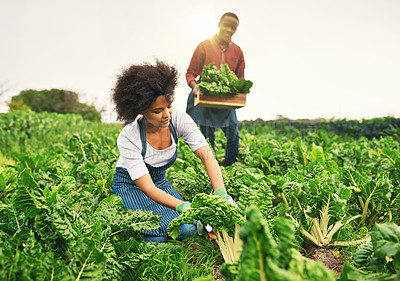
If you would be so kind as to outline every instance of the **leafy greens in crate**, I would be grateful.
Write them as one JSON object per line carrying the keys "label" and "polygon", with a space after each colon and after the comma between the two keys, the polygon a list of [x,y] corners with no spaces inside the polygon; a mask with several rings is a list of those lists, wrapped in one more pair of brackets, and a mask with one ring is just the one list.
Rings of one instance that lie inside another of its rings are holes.
{"label": "leafy greens in crate", "polygon": [[227,94],[249,93],[251,88],[253,84],[250,80],[246,80],[242,78],[238,79],[235,73],[229,69],[228,63],[221,63],[221,71],[213,64],[215,63],[210,63],[207,67],[207,65],[204,66],[202,74],[201,81],[198,86],[200,90],[201,94],[209,94],[217,96],[221,96]]}

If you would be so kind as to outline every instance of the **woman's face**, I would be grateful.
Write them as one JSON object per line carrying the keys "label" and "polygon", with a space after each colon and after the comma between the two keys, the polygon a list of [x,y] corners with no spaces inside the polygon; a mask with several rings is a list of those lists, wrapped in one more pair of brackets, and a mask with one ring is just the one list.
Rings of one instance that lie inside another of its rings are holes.
{"label": "woman's face", "polygon": [[173,111],[171,103],[167,101],[166,97],[163,95],[156,98],[156,99],[150,107],[149,109],[144,112],[143,111],[143,116],[145,119],[147,128],[158,129],[168,127],[171,117],[172,111]]}

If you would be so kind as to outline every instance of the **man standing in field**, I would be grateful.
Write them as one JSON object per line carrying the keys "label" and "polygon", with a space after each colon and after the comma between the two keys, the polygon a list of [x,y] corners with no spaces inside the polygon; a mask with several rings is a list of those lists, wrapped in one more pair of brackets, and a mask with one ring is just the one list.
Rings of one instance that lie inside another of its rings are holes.
{"label": "man standing in field", "polygon": [[[233,43],[231,39],[237,29],[239,22],[237,15],[231,12],[223,14],[218,24],[219,33],[213,37],[200,43],[195,50],[186,73],[186,78],[188,85],[193,89],[188,97],[186,112],[193,118],[196,123],[200,125],[200,129],[204,136],[209,139],[211,145],[215,153],[215,128],[221,128],[227,139],[224,164],[225,167],[231,165],[236,161],[239,145],[239,139],[238,122],[235,109],[212,108],[206,107],[198,107],[194,106],[194,97],[200,94],[197,84],[200,83],[202,71],[204,66],[213,63],[220,69],[221,63],[228,63],[230,70],[236,73],[238,78],[244,78],[244,74],[245,64],[243,52],[239,46]],[[200,77],[197,81],[198,76]]]}

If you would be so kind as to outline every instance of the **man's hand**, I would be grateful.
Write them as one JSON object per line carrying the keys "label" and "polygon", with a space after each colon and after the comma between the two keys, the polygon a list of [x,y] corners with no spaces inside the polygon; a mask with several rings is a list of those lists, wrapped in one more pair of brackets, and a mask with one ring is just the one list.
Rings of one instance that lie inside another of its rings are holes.
{"label": "man's hand", "polygon": [[190,84],[191,89],[192,87],[192,94],[195,99],[198,95],[200,95],[200,91],[198,87],[196,86],[198,85],[195,81],[191,81]]}
{"label": "man's hand", "polygon": [[199,94],[200,96],[200,91],[198,87],[197,86],[193,89],[192,94],[194,97],[195,99]]}

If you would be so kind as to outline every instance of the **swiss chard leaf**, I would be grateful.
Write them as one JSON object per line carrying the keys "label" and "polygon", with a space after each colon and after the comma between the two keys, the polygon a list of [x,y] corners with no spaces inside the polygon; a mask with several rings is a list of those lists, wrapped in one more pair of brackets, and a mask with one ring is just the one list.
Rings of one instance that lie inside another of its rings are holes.
{"label": "swiss chard leaf", "polygon": [[221,96],[225,94],[249,93],[250,89],[253,85],[253,81],[243,79],[243,78],[238,79],[235,73],[231,71],[227,63],[223,63],[220,65],[221,71],[216,67],[214,63],[210,63],[209,66],[205,65],[202,72],[202,76],[201,81],[198,86],[200,90],[201,94],[206,93],[217,96]]}
{"label": "swiss chard leaf", "polygon": [[106,256],[95,246],[95,242],[87,238],[83,238],[76,241],[74,245],[69,248],[70,253],[73,257],[71,262],[71,266],[74,270],[74,274],[78,280],[83,279],[102,279],[104,271],[106,260]]}
{"label": "swiss chard leaf", "polygon": [[[278,238],[276,242],[265,221],[257,207],[251,206],[248,210],[246,223],[242,225],[240,232],[240,237],[243,241],[242,252],[238,262],[239,268],[237,275],[232,280],[328,280],[335,280],[335,276],[334,272],[325,267],[322,263],[313,261],[302,256],[293,246],[295,235],[294,225],[288,219],[279,218],[274,221],[274,226],[275,233]],[[236,271],[234,267],[235,272],[229,272],[234,275]],[[229,267],[224,269],[228,271]]]}
{"label": "swiss chard leaf", "polygon": [[235,223],[243,224],[244,218],[238,211],[235,206],[218,196],[203,194],[198,194],[193,199],[191,203],[191,208],[183,211],[181,215],[173,220],[168,227],[168,234],[174,239],[179,236],[180,233],[179,226],[186,223],[191,224],[195,220],[201,221],[204,225],[208,224],[222,231],[226,231],[229,236],[233,237],[235,232]]}
{"label": "swiss chard leaf", "polygon": [[17,186],[15,192],[13,196],[13,203],[17,210],[24,212],[26,216],[30,218],[34,218],[38,213],[47,208],[42,191],[39,187],[37,183],[34,179],[31,174],[30,169],[26,169],[21,172],[19,177]]}
{"label": "swiss chard leaf", "polygon": [[[383,257],[388,256],[393,257],[395,256],[400,259],[400,231],[400,227],[392,223],[388,223],[384,224],[376,224],[373,228],[371,235],[371,240],[373,244],[375,254],[379,257]],[[398,261],[400,264],[400,260]]]}

